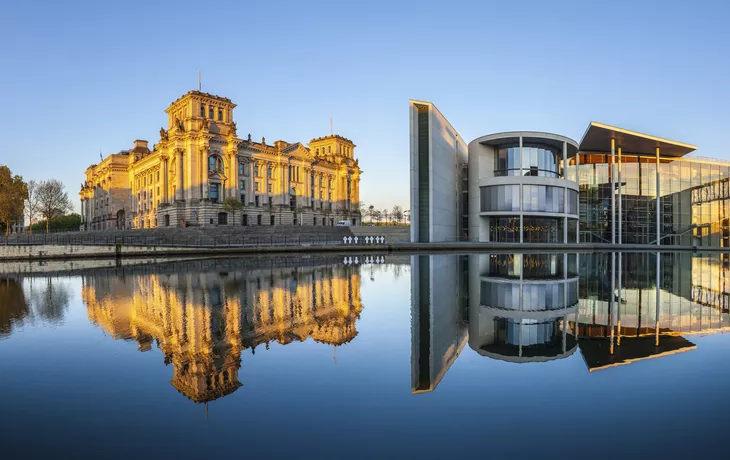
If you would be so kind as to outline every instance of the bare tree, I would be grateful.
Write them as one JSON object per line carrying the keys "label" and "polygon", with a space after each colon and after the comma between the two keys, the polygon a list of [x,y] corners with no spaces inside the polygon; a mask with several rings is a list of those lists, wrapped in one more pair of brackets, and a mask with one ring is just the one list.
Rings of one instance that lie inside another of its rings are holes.
{"label": "bare tree", "polygon": [[37,196],[38,196],[38,213],[46,219],[46,232],[48,232],[50,219],[60,216],[73,209],[72,205],[64,186],[59,180],[53,179],[42,181],[38,184]]}
{"label": "bare tree", "polygon": [[28,195],[25,204],[25,214],[28,218],[28,223],[30,234],[32,231],[33,219],[37,216],[38,212],[39,205],[38,192],[40,184],[34,180],[30,180],[27,184],[27,189]]}
{"label": "bare tree", "polygon": [[369,223],[370,222],[371,224],[375,215],[375,209],[374,205],[369,205],[368,208]]}
{"label": "bare tree", "polygon": [[379,210],[374,210],[372,213],[372,218],[376,218],[374,219],[379,223],[380,223],[382,216],[382,212]]}
{"label": "bare tree", "polygon": [[382,213],[386,224],[388,223],[388,218],[389,220],[390,215],[389,211],[387,209],[383,209]]}
{"label": "bare tree", "polygon": [[393,207],[391,215],[395,223],[399,224],[403,217],[403,214],[402,207],[398,205],[393,206]]}

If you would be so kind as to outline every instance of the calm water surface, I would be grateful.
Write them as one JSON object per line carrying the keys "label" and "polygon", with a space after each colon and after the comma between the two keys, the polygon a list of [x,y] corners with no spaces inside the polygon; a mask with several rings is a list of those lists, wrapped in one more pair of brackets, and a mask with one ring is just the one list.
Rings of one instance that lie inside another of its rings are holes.
{"label": "calm water surface", "polygon": [[479,458],[618,458],[726,456],[730,417],[730,283],[727,255],[623,254],[498,254],[418,256],[261,258],[166,262],[121,268],[81,269],[52,274],[0,275],[0,458],[450,458],[464,454]]}

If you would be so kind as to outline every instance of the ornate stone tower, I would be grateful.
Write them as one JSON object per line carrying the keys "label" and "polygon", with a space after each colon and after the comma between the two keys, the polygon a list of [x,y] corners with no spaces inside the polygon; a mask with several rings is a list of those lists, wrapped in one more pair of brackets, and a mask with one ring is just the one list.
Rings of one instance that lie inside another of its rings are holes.
{"label": "ornate stone tower", "polygon": [[190,91],[172,103],[166,110],[168,117],[168,131],[161,130],[160,148],[166,153],[171,188],[174,192],[170,205],[174,207],[165,211],[174,214],[175,221],[182,219],[198,225],[206,225],[210,217],[204,208],[200,208],[201,201],[216,203],[222,202],[228,196],[235,197],[237,193],[237,174],[236,158],[240,139],[237,138],[236,125],[233,119],[233,110],[236,106],[230,99],[197,91]]}
{"label": "ornate stone tower", "polygon": [[328,136],[312,139],[309,144],[310,151],[318,161],[328,163],[337,167],[332,187],[336,196],[334,204],[339,210],[343,216],[348,215],[355,211],[359,200],[359,184],[361,171],[357,161],[354,156],[354,149],[356,145],[350,140],[338,135],[333,134]]}

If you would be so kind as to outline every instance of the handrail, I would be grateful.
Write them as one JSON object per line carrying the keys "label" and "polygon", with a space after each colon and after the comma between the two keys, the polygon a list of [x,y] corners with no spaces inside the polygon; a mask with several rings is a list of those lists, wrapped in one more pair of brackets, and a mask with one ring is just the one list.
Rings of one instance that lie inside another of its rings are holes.
{"label": "handrail", "polygon": [[[534,168],[510,168],[506,169],[496,169],[492,171],[496,177],[514,176],[521,177],[519,176],[528,177],[532,176],[535,177],[552,177],[563,178],[565,174],[555,171],[546,169]],[[550,175],[534,176],[531,174],[533,171],[550,173]],[[505,174],[509,171],[525,171],[527,174]]]}

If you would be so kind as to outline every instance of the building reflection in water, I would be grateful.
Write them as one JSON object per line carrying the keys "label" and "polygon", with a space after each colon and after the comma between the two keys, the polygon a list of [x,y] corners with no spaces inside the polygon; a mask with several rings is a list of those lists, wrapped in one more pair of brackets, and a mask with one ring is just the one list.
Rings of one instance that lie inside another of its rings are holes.
{"label": "building reflection in water", "polygon": [[577,344],[574,333],[567,328],[568,316],[577,313],[578,297],[577,254],[483,254],[469,256],[469,285],[471,290],[469,314],[469,346],[481,355],[512,362],[526,362],[545,361],[566,357],[574,352]]}
{"label": "building reflection in water", "polygon": [[10,336],[14,330],[25,324],[31,324],[40,323],[57,325],[63,322],[70,302],[70,295],[67,284],[54,277],[41,277],[24,279],[0,278],[0,339]]}
{"label": "building reflection in water", "polygon": [[90,320],[118,339],[135,341],[141,351],[151,350],[154,342],[164,354],[165,363],[173,366],[172,386],[196,403],[208,402],[232,393],[241,386],[238,376],[242,351],[275,342],[286,344],[311,338],[316,342],[336,346],[349,342],[357,335],[356,322],[362,309],[360,298],[360,267],[356,265],[335,265],[321,261],[304,266],[267,259],[233,261],[223,260],[180,263],[163,268],[165,273],[135,271],[121,276],[91,275],[83,277],[82,295]]}
{"label": "building reflection in water", "polygon": [[479,354],[494,359],[519,363],[550,361],[570,356],[579,348],[589,372],[694,349],[696,345],[687,338],[694,334],[730,331],[730,286],[728,282],[729,263],[724,255],[702,255],[687,253],[609,253],[555,254],[479,254],[467,256],[418,256],[413,258],[412,297],[412,392],[433,391],[461,352],[467,326],[469,346]]}
{"label": "building reflection in water", "polygon": [[727,284],[728,265],[722,255],[701,255],[686,253],[597,253],[581,255],[581,295],[579,313],[570,326],[578,330],[581,352],[590,371],[695,349],[695,345],[687,338],[694,334],[730,331],[730,288]]}
{"label": "building reflection in water", "polygon": [[461,351],[467,339],[467,320],[468,284],[466,265],[466,256],[442,255],[440,256],[411,256],[412,302],[412,373],[412,393],[432,392]]}

